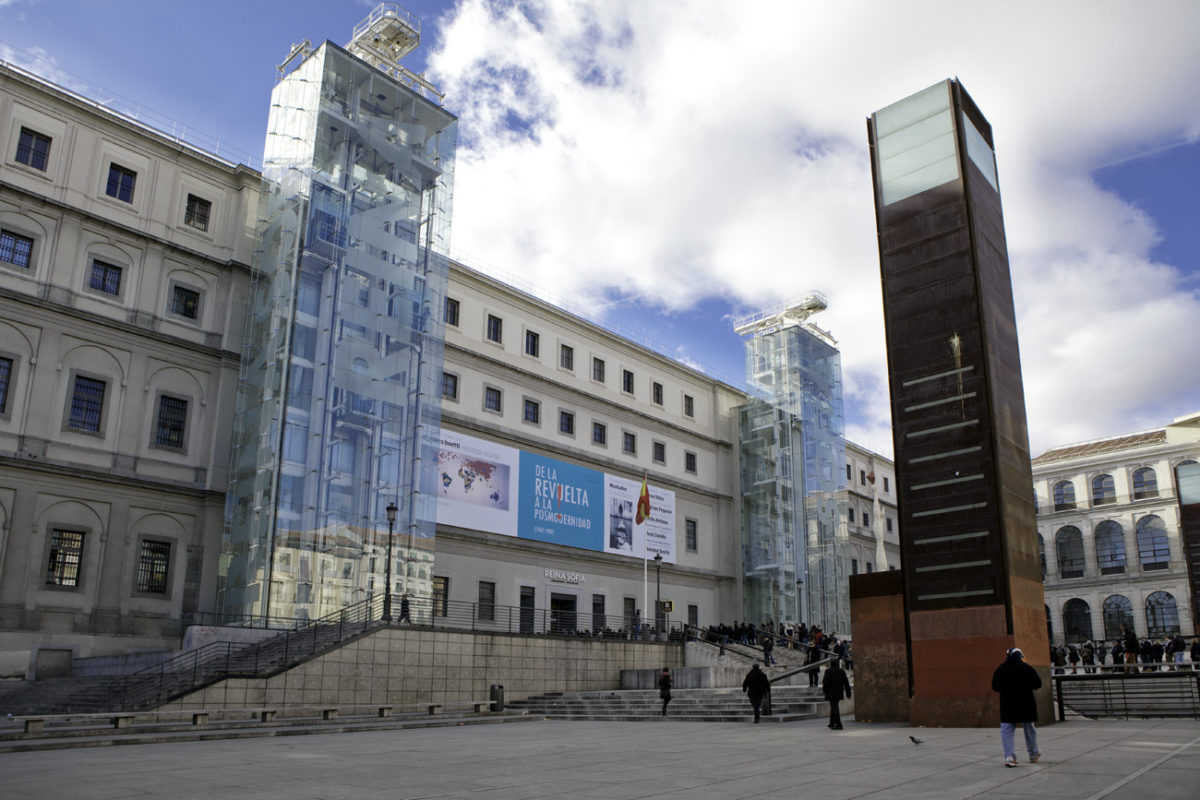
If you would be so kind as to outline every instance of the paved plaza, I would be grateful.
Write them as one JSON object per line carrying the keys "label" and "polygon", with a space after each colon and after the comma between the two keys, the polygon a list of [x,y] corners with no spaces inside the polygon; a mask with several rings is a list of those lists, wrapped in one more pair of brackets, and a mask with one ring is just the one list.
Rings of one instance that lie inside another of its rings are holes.
{"label": "paved plaza", "polygon": [[[530,721],[523,723],[54,750],[0,755],[0,795],[6,798],[285,798],[460,798],[476,800],[535,798],[687,800],[761,798],[957,800],[967,798],[1037,798],[1041,800],[1097,800],[1106,796],[1183,800],[1200,798],[1200,725],[1195,721],[1073,721],[1041,729],[1042,762],[1022,765],[1014,770],[1002,766],[998,729],[914,729],[900,724],[848,724],[844,732],[829,732],[823,720],[790,724],[688,723],[667,721],[660,723]],[[910,734],[924,741],[912,745]]]}

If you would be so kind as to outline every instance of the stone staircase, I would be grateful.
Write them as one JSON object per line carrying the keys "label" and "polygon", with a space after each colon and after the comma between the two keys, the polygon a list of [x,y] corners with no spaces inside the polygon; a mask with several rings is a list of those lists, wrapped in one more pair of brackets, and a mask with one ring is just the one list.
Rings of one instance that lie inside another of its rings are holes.
{"label": "stone staircase", "polygon": [[[506,704],[506,708],[523,710],[529,714],[555,720],[632,721],[753,722],[753,710],[741,688],[713,688],[709,689],[674,689],[666,718],[661,716],[661,701],[656,690],[634,690],[550,693]],[[772,686],[772,715],[762,717],[762,722],[788,722],[813,719],[828,715],[828,704],[822,697],[819,689],[806,686]]]}

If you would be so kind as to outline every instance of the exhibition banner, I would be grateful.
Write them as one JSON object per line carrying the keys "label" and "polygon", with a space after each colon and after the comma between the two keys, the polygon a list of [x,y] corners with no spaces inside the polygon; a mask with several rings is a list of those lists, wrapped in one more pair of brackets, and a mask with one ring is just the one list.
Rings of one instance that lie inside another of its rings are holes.
{"label": "exhibition banner", "polygon": [[556,544],[628,556],[639,559],[661,554],[667,563],[675,562],[675,495],[672,491],[649,485],[651,516],[643,525],[634,525],[634,512],[641,483],[540,455],[493,443],[453,431],[442,431],[439,443],[438,523]]}

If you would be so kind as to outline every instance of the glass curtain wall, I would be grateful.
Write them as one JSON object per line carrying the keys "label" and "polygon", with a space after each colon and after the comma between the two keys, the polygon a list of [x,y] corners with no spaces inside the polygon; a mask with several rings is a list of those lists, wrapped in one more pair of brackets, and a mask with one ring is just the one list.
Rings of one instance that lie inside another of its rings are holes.
{"label": "glass curtain wall", "polygon": [[280,81],[272,94],[254,275],[234,434],[233,477],[227,503],[218,604],[226,614],[277,625],[318,618],[385,591],[389,527],[386,506],[396,504],[392,570],[394,593],[431,597],[435,498],[434,490],[443,335],[440,311],[445,297],[456,119],[437,104],[327,41]]}
{"label": "glass curtain wall", "polygon": [[826,335],[805,325],[792,325],[753,336],[746,344],[748,381],[757,397],[740,410],[740,444],[742,465],[744,604],[747,620],[755,623],[801,621],[843,634],[849,631],[848,577],[850,561],[849,532],[845,517],[846,500],[843,473],[845,451],[840,354]]}

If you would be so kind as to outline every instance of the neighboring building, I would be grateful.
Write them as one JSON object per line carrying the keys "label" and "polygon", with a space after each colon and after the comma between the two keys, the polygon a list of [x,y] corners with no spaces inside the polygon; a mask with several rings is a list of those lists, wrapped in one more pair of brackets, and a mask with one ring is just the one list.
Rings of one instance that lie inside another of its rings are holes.
{"label": "neighboring building", "polygon": [[178,648],[188,613],[208,607],[214,594],[232,421],[259,185],[259,174],[187,145],[20,70],[0,63],[0,676],[23,675],[38,651],[65,650],[78,655]]}
{"label": "neighboring building", "polygon": [[1179,499],[1175,471],[1179,466],[1200,462],[1200,412],[1180,418],[1162,428],[1052,449],[1032,460],[1037,507],[1038,543],[1044,577],[1047,625],[1052,643],[1119,639],[1123,626],[1131,626],[1140,637],[1158,638],[1177,631],[1189,636],[1196,634],[1196,610],[1191,604],[1186,556],[1180,530]]}
{"label": "neighboring building", "polygon": [[746,343],[747,378],[754,394],[740,412],[740,426],[744,607],[747,620],[754,622],[803,622],[820,626],[827,632],[848,633],[850,620],[847,577],[852,567],[843,466],[845,450],[840,354],[831,335],[808,320],[827,306],[824,296],[814,293],[781,309],[742,319],[734,327],[739,334],[751,336]]}
{"label": "neighboring building", "polygon": [[846,482],[848,489],[847,518],[850,538],[851,574],[870,573],[876,571],[898,569],[900,564],[899,519],[896,503],[897,491],[893,461],[848,441],[846,445]]}

